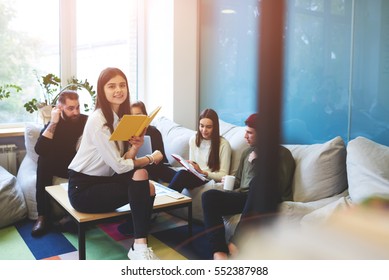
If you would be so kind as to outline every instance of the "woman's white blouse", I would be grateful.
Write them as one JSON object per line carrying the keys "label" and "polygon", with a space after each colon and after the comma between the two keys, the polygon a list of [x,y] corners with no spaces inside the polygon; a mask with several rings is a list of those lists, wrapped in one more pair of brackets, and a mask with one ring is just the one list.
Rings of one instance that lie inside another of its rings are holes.
{"label": "woman's white blouse", "polygon": [[[111,176],[115,173],[121,174],[130,171],[134,169],[134,163],[132,159],[124,159],[123,142],[118,142],[120,148],[120,152],[114,142],[109,140],[111,133],[105,125],[106,121],[101,109],[97,109],[89,116],[85,126],[79,149],[76,155],[70,164],[68,168],[81,173],[93,176]],[[114,112],[114,129],[118,124],[119,120],[118,116]]]}
{"label": "woman's white blouse", "polygon": [[216,182],[220,182],[224,176],[229,174],[230,165],[231,161],[231,147],[229,142],[225,138],[221,137],[220,138],[219,156],[220,160],[220,168],[218,171],[212,172],[208,165],[208,159],[210,151],[211,145],[211,140],[202,140],[198,148],[195,143],[196,135],[194,135],[190,138],[189,143],[190,150],[189,153],[189,159],[196,162],[202,170],[207,172],[208,174],[207,178],[215,180]]}

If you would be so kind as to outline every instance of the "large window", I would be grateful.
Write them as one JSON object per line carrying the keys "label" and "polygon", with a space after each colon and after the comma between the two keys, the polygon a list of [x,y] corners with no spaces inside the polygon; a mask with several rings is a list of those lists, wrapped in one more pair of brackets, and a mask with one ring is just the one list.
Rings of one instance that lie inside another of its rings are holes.
{"label": "large window", "polygon": [[87,77],[94,84],[96,84],[99,73],[107,67],[117,67],[123,70],[127,76],[131,96],[131,100],[135,100],[137,95],[137,0],[110,0],[108,6],[106,1],[84,0],[77,0],[77,11],[77,74],[80,78]]}
{"label": "large window", "polygon": [[82,80],[87,79],[96,88],[96,82],[99,74],[105,67],[120,67],[127,75],[132,100],[137,97],[137,0],[117,0],[103,1],[81,0],[0,0],[0,61],[2,66],[0,70],[0,85],[15,84],[22,87],[22,93],[13,95],[0,101],[0,124],[34,121],[38,118],[36,113],[29,114],[22,105],[33,98],[41,99],[42,92],[37,77],[52,73],[62,78],[63,82],[72,76]]}
{"label": "large window", "polygon": [[0,0],[0,61],[1,65],[0,72],[0,85],[9,84],[15,84],[23,88],[22,92],[0,101],[0,123],[12,123],[32,120],[31,114],[26,111],[22,105],[33,97],[40,98],[40,88],[35,73],[39,76],[50,72],[59,75],[59,5],[59,1],[47,0]]}

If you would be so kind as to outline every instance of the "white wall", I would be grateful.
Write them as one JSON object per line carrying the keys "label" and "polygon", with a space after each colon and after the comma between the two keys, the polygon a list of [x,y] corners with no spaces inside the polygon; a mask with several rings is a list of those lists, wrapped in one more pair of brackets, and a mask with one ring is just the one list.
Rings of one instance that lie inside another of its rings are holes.
{"label": "white wall", "polygon": [[145,23],[139,27],[144,31],[144,36],[141,40],[139,55],[139,98],[146,103],[149,111],[161,104],[162,109],[158,116],[164,115],[178,123],[190,128],[195,129],[197,125],[198,107],[198,12],[198,0],[148,0],[143,2],[141,9],[145,16]]}

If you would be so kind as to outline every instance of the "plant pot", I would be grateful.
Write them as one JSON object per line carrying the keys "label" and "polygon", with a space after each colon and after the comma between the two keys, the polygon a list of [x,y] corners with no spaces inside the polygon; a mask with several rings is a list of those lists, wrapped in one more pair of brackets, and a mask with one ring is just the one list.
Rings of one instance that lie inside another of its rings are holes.
{"label": "plant pot", "polygon": [[40,118],[44,125],[48,123],[50,121],[51,117],[51,112],[53,108],[54,107],[50,105],[46,105],[46,106],[41,107],[38,109],[38,113]]}

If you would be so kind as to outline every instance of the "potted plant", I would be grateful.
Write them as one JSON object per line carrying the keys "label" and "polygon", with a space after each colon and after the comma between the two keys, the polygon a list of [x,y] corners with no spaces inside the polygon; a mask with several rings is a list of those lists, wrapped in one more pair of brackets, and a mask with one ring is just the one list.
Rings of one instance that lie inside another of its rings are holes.
{"label": "potted plant", "polygon": [[[59,96],[62,91],[67,90],[71,90],[86,89],[90,95],[94,104],[96,92],[93,90],[93,86],[85,79],[85,81],[79,80],[73,76],[62,89],[61,87],[61,79],[54,74],[50,73],[44,76],[39,77],[35,72],[38,81],[42,89],[44,98],[43,100],[39,101],[35,98],[32,99],[24,104],[25,110],[31,113],[38,111],[45,124],[50,120],[52,107],[55,106]],[[84,104],[85,111],[90,111],[88,104]]]}

